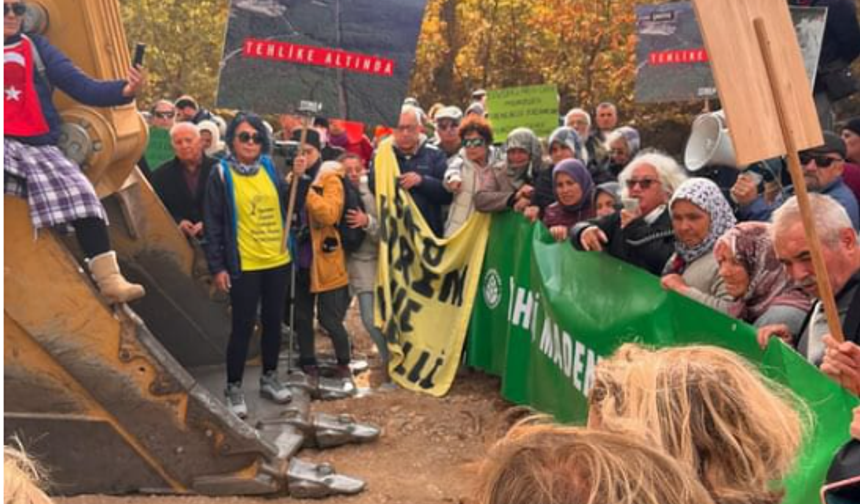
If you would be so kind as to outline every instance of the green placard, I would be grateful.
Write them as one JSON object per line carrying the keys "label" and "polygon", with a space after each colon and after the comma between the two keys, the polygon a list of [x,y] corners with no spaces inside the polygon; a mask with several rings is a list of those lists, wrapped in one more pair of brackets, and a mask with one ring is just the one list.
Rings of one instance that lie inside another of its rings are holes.
{"label": "green placard", "polygon": [[494,90],[488,91],[487,97],[491,123],[493,127],[495,140],[503,142],[514,128],[522,127],[530,128],[538,137],[547,138],[559,124],[559,98],[556,86],[552,85],[538,85]]}
{"label": "green placard", "polygon": [[502,377],[502,394],[515,403],[531,405],[563,422],[584,423],[587,416],[587,397],[596,364],[623,343],[635,341],[652,346],[703,344],[721,346],[740,354],[759,367],[762,373],[788,386],[809,405],[815,417],[794,471],[785,481],[787,492],[782,504],[807,504],[819,501],[817,495],[834,454],[849,438],[849,426],[857,400],[774,337],[765,351],[758,348],[754,328],[678,294],[661,289],[658,278],[604,254],[574,251],[568,243],[556,243],[543,225],[530,225],[521,215],[511,212],[494,216],[482,272],[482,281],[474,305],[467,351],[469,364]]}
{"label": "green placard", "polygon": [[171,144],[170,135],[167,130],[160,128],[150,128],[149,133],[149,142],[145,154],[147,162],[150,170],[154,171],[167,161],[173,159],[175,155]]}

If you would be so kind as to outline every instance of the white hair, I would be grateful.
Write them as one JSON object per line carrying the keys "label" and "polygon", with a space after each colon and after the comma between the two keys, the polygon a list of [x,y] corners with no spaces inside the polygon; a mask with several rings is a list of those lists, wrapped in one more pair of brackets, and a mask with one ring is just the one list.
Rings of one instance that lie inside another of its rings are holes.
{"label": "white hair", "polygon": [[179,133],[183,130],[187,130],[193,132],[195,137],[199,137],[200,135],[198,126],[190,122],[176,122],[171,128],[169,132],[171,140],[174,136],[174,135]]}
{"label": "white hair", "polygon": [[663,190],[667,196],[671,196],[678,187],[687,179],[687,175],[679,164],[671,157],[661,152],[654,150],[643,150],[620,172],[618,179],[622,189],[621,192],[623,198],[629,197],[629,195],[626,183],[631,177],[634,170],[641,165],[651,165],[656,171]]}
{"label": "white hair", "polygon": [[571,116],[576,115],[580,115],[584,116],[589,127],[591,126],[591,117],[588,112],[581,108],[574,108],[569,110],[565,116],[564,120],[564,124],[567,126],[569,123]]}
{"label": "white hair", "polygon": [[416,121],[419,126],[423,124],[424,120],[424,112],[419,108],[412,105],[403,105],[401,109],[401,115],[406,114],[411,114],[415,117]]}
{"label": "white hair", "polygon": [[[839,244],[841,232],[846,228],[853,230],[853,224],[847,212],[843,206],[831,197],[821,194],[809,193],[809,203],[812,210],[812,219],[820,242],[830,248],[834,248]],[[773,221],[772,232],[774,241],[796,223],[802,223],[800,207],[797,196],[792,196],[779,208],[773,214]]]}

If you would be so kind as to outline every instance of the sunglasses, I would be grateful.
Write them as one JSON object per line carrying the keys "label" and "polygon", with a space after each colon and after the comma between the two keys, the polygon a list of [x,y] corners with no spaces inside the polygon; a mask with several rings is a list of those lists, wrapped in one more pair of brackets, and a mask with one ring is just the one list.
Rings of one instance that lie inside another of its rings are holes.
{"label": "sunglasses", "polygon": [[474,138],[470,139],[464,139],[462,142],[462,146],[466,148],[471,148],[482,147],[486,145],[486,141],[482,138]]}
{"label": "sunglasses", "polygon": [[27,10],[26,5],[22,2],[18,2],[14,3],[4,3],[4,16],[8,16],[11,12],[17,17],[24,16]]}
{"label": "sunglasses", "polygon": [[238,140],[243,143],[247,143],[251,142],[258,145],[262,144],[262,138],[258,133],[251,134],[247,132],[242,132],[237,135]]}
{"label": "sunglasses", "polygon": [[153,116],[158,118],[167,119],[174,118],[176,113],[172,111],[168,111],[162,112],[157,111],[153,113]]}
{"label": "sunglasses", "polygon": [[638,184],[643,190],[647,190],[653,185],[659,181],[655,179],[643,178],[645,179],[631,179],[626,181],[626,185],[629,191],[635,188]]}
{"label": "sunglasses", "polygon": [[800,164],[805,167],[809,162],[814,160],[817,167],[822,168],[826,168],[831,166],[835,162],[840,161],[840,159],[829,157],[825,155],[815,155],[807,153],[800,153],[799,156]]}

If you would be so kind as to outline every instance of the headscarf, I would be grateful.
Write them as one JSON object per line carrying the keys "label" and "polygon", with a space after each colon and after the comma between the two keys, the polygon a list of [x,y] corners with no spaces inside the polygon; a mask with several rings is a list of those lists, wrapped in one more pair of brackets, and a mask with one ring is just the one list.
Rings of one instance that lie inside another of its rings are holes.
{"label": "headscarf", "polygon": [[225,149],[225,145],[220,138],[220,127],[213,121],[207,120],[199,122],[198,127],[200,131],[208,131],[212,138],[212,145],[204,151],[206,155],[212,157]]}
{"label": "headscarf", "polygon": [[530,178],[538,173],[542,163],[542,148],[539,140],[535,134],[528,128],[517,128],[508,135],[505,145],[505,152],[513,148],[523,149],[529,152],[530,158],[528,163],[525,167],[517,168],[511,167],[505,158],[506,172],[514,186],[518,189],[524,185]]}
{"label": "headscarf", "polygon": [[630,154],[631,160],[637,154],[641,147],[641,141],[639,132],[635,128],[628,126],[622,126],[616,130],[626,141]]}
{"label": "headscarf", "polygon": [[593,196],[593,206],[596,206],[597,202],[597,198],[600,193],[605,193],[612,197],[615,205],[621,203],[621,185],[617,182],[605,182],[596,186]]}
{"label": "headscarf", "polygon": [[553,143],[560,143],[569,148],[576,159],[583,160],[583,155],[582,142],[577,132],[573,128],[562,126],[553,131],[549,138],[548,146],[551,149]]}
{"label": "headscarf", "polygon": [[677,200],[684,200],[688,201],[707,213],[710,217],[710,228],[706,237],[702,242],[694,246],[688,246],[675,239],[675,251],[687,265],[711,251],[717,239],[736,224],[736,220],[732,210],[719,188],[713,181],[703,178],[691,178],[682,183],[676,190],[671,198],[669,206],[670,211]]}
{"label": "headscarf", "polygon": [[732,228],[719,238],[714,246],[714,253],[726,247],[738,262],[743,266],[749,277],[749,285],[746,293],[729,308],[729,314],[752,323],[768,310],[771,305],[778,305],[790,306],[806,311],[810,310],[811,302],[804,292],[795,286],[785,273],[781,264],[776,256],[770,233],[771,224],[760,222],[743,222]]}
{"label": "headscarf", "polygon": [[[595,189],[593,180],[587,169],[582,162],[576,159],[566,159],[557,164],[553,169],[553,190],[555,194],[556,200],[563,209],[567,212],[576,212],[592,207],[593,195]],[[556,189],[556,184],[557,178],[560,173],[566,173],[578,183],[582,191],[582,196],[576,204],[572,205],[563,205],[558,197]]]}

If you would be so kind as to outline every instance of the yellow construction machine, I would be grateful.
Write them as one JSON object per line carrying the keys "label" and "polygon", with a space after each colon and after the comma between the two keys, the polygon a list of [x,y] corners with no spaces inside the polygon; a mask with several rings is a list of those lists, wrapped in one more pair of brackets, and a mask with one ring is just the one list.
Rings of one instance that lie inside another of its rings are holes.
{"label": "yellow construction machine", "polygon": [[[379,430],[344,418],[310,414],[310,401],[321,390],[298,378],[290,381],[295,400],[288,407],[250,400],[251,417],[244,422],[227,410],[221,399],[224,355],[230,324],[226,301],[213,298],[199,250],[185,239],[136,165],[147,143],[147,126],[133,104],[111,108],[84,107],[58,91],[54,96],[64,122],[61,149],[79,164],[95,186],[109,214],[111,240],[127,277],[146,286],[147,296],[129,305],[107,305],[86,273],[76,243],[55,230],[33,233],[26,200],[5,196],[4,412],[6,440],[16,436],[51,472],[54,494],[153,492],[223,494],[289,494],[301,498],[362,491],[363,481],[336,474],[329,465],[303,462],[294,455],[304,446],[327,447],[376,439]],[[29,0],[25,26],[47,37],[88,74],[99,79],[119,79],[127,74],[130,58],[117,0]],[[251,365],[247,373],[249,382],[260,369]]]}

